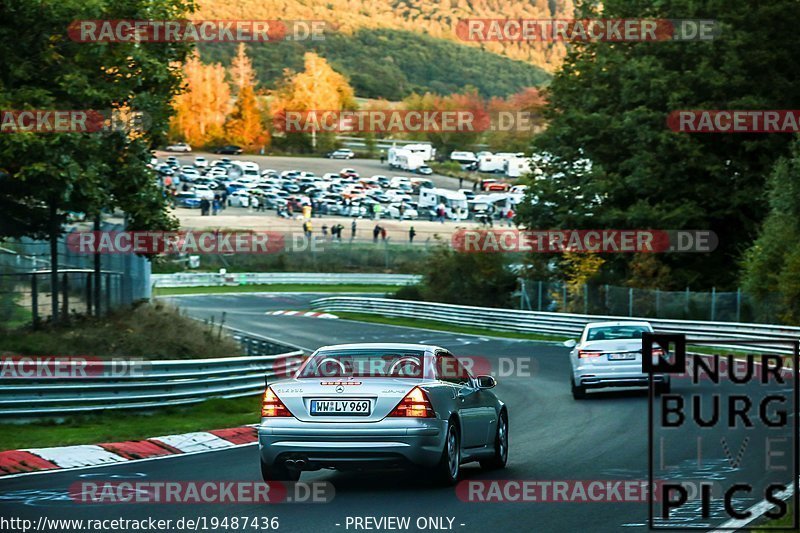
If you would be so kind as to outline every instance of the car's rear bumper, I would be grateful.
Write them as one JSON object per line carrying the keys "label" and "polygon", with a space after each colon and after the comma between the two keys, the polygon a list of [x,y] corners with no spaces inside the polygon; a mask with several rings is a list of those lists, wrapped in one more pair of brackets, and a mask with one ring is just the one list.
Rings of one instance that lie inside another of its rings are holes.
{"label": "car's rear bumper", "polygon": [[[649,380],[648,374],[641,372],[640,366],[635,369],[620,369],[603,367],[598,365],[594,366],[588,364],[587,366],[578,368],[573,371],[573,377],[574,381],[577,385],[589,388],[624,387],[644,387],[648,386]],[[655,374],[652,380],[656,383],[668,383],[670,380],[668,375],[659,374]]]}
{"label": "car's rear bumper", "polygon": [[372,423],[335,423],[305,422],[293,419],[271,419],[258,426],[258,443],[262,461],[267,464],[289,460],[304,460],[306,469],[327,468],[344,468],[358,466],[389,466],[411,464],[431,467],[439,461],[443,448],[447,422],[436,419],[387,419]]}

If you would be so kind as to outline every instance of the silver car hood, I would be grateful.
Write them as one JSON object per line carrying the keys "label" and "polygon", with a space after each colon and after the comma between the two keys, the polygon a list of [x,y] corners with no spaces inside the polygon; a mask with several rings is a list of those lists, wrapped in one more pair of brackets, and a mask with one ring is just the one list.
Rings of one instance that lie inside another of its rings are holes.
{"label": "silver car hood", "polygon": [[[411,378],[358,377],[360,378],[307,378],[287,380],[270,384],[271,388],[292,414],[299,420],[313,422],[376,422],[384,419],[415,386],[423,387],[427,380]],[[370,400],[370,416],[326,415],[310,415],[310,404],[312,399],[335,400]]]}

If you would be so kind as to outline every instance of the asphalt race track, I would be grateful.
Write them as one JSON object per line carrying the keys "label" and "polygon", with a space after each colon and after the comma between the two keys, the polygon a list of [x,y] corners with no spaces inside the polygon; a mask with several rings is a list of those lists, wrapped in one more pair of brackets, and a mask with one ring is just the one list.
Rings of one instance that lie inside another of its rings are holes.
{"label": "asphalt race track", "polygon": [[[566,349],[558,345],[464,335],[346,321],[287,316],[265,316],[266,311],[282,309],[308,309],[312,294],[240,294],[172,298],[193,316],[218,320],[225,310],[227,325],[312,349],[325,344],[374,341],[438,344],[459,354],[530,362],[530,375],[498,376],[497,394],[508,404],[510,417],[510,456],[506,471],[484,472],[476,464],[463,467],[463,479],[570,480],[646,480],[648,471],[648,395],[637,391],[599,393],[580,403],[572,398],[568,384],[569,366]],[[65,493],[73,482],[88,479],[197,481],[206,480],[260,481],[256,445],[231,450],[83,470],[26,476],[0,481],[0,516],[67,518],[173,518],[207,516],[278,516],[281,531],[314,532],[345,531],[347,516],[411,516],[412,528],[417,516],[454,518],[453,530],[468,532],[499,531],[505,532],[647,531],[647,503],[615,502],[563,503],[470,503],[459,500],[453,488],[442,488],[420,481],[418,474],[313,472],[304,474],[302,481],[324,480],[333,483],[337,494],[332,502],[324,504],[237,505],[109,504],[99,505],[73,503]],[[680,438],[668,438],[667,463],[674,466],[671,479],[713,479],[724,483],[742,479],[757,485],[767,477],[774,482],[777,474],[765,472],[764,456],[757,442],[752,442],[734,469],[719,444],[723,435],[736,455],[743,438],[730,433],[707,432],[700,466],[697,460],[697,444],[689,429]],[[721,502],[714,501],[711,520],[689,520],[683,525],[713,527],[726,521]],[[756,491],[750,497],[734,499],[737,509],[746,509],[764,498]],[[672,392],[681,392],[682,383],[675,381]],[[777,477],[788,483],[789,473]],[[710,395],[710,387],[701,389]]]}

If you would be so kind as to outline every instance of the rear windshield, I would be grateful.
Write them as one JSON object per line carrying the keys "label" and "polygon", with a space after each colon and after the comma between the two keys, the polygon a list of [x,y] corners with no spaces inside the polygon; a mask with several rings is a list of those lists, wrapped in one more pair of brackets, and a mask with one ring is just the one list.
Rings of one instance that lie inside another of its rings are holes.
{"label": "rear windshield", "polygon": [[605,326],[589,329],[587,336],[588,341],[616,339],[631,339],[642,338],[642,333],[650,331],[646,326]]}
{"label": "rear windshield", "polygon": [[423,374],[424,351],[372,350],[327,350],[318,352],[312,356],[301,372],[298,378],[347,377],[382,377],[405,378],[421,378]]}

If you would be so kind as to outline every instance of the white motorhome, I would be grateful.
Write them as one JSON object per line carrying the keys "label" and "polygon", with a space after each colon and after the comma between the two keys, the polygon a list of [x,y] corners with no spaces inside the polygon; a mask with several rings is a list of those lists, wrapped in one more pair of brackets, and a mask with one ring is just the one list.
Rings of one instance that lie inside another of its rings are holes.
{"label": "white motorhome", "polygon": [[387,157],[387,161],[390,168],[395,169],[399,169],[404,162],[407,164],[407,157],[415,155],[410,151],[405,148],[393,147],[388,150]]}
{"label": "white motorhome", "polygon": [[477,162],[478,160],[473,152],[463,151],[453,151],[450,156],[450,160],[463,164],[468,164]]}
{"label": "white motorhome", "polygon": [[420,144],[410,144],[403,147],[404,149],[409,151],[414,154],[423,156],[423,161],[428,161],[433,160],[436,154],[436,149],[430,144],[426,144],[422,143]]}
{"label": "white motorhome", "polygon": [[399,169],[411,172],[415,171],[422,166],[426,164],[422,154],[407,151],[407,153],[396,155],[397,167]]}
{"label": "white motorhome", "polygon": [[494,155],[484,155],[479,158],[478,163],[478,171],[488,173],[496,173],[503,172],[507,161],[508,160],[498,155],[492,154]]}
{"label": "white motorhome", "polygon": [[505,168],[505,172],[508,177],[515,178],[533,172],[534,166],[532,158],[515,157],[508,160]]}
{"label": "white motorhome", "polygon": [[461,192],[439,188],[425,188],[420,190],[418,207],[421,214],[427,213],[433,219],[436,215],[436,208],[440,205],[444,205],[446,217],[455,220],[465,220],[468,216],[468,205],[466,196]]}

